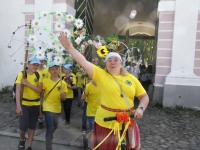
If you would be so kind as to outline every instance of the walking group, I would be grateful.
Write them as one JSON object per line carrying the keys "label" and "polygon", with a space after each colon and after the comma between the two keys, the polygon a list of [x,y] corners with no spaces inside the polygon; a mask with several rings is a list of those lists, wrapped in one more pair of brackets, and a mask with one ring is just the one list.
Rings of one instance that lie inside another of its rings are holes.
{"label": "walking group", "polygon": [[[70,63],[59,66],[53,62],[47,65],[49,67],[44,69],[45,60],[34,57],[29,58],[26,70],[18,74],[16,81],[16,112],[19,116],[20,140],[18,147],[19,150],[25,150],[26,141],[25,134],[28,133],[27,146],[27,150],[32,150],[32,144],[35,131],[37,124],[41,127],[43,118],[45,119],[46,125],[46,150],[52,150],[52,145],[53,135],[58,125],[58,118],[63,106],[63,110],[65,115],[65,120],[66,126],[70,126],[70,117],[75,90],[77,94],[77,106],[82,106],[83,110],[82,125],[82,132],[90,133],[92,140],[91,149],[106,150],[123,149],[141,149],[139,130],[135,120],[142,118],[143,114],[149,103],[149,98],[145,89],[137,78],[124,69],[121,56],[115,52],[109,52],[104,61],[105,63],[105,68],[99,68],[97,58],[93,58],[91,62],[87,60],[79,51],[75,49],[69,39],[61,32],[59,39],[62,45],[80,66],[77,72],[73,72],[73,64]],[[137,108],[134,105],[134,100],[135,96],[139,100],[139,104]],[[89,127],[87,127],[87,119],[89,123]],[[39,77],[35,73],[39,72]]]}

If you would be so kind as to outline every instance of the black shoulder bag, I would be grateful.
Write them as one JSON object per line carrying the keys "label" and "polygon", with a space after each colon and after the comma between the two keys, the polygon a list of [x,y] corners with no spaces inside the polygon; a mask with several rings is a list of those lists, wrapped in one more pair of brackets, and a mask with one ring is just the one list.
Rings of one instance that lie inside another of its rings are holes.
{"label": "black shoulder bag", "polygon": [[49,95],[59,82],[60,81],[59,79],[52,89],[48,92],[44,98],[44,100],[47,99],[47,98]]}

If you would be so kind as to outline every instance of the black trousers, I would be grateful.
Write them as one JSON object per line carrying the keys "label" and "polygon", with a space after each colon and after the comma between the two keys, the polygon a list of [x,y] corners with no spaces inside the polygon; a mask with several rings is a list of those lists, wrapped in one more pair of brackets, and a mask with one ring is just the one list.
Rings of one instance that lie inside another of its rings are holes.
{"label": "black trousers", "polygon": [[70,123],[70,116],[72,107],[72,103],[73,99],[71,98],[67,98],[66,101],[63,101],[63,107],[65,115],[66,123]]}

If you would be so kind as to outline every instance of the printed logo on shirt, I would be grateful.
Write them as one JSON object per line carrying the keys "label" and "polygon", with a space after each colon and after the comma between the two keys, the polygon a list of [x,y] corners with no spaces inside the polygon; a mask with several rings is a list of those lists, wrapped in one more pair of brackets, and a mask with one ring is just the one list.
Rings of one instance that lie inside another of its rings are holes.
{"label": "printed logo on shirt", "polygon": [[42,74],[43,78],[45,78],[45,73]]}
{"label": "printed logo on shirt", "polygon": [[57,86],[57,90],[60,91],[61,91],[61,86]]}
{"label": "printed logo on shirt", "polygon": [[131,84],[133,83],[129,80],[126,80],[125,83],[129,86],[133,85]]}
{"label": "printed logo on shirt", "polygon": [[36,83],[38,83],[39,82],[37,78],[35,78],[34,81]]}

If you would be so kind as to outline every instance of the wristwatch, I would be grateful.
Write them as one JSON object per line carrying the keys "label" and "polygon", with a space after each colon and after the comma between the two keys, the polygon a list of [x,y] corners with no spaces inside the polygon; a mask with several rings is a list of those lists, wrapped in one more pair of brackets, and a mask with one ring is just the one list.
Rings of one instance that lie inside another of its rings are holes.
{"label": "wristwatch", "polygon": [[145,108],[144,106],[143,106],[138,106],[138,108],[142,109],[144,112]]}

